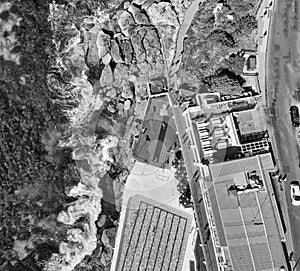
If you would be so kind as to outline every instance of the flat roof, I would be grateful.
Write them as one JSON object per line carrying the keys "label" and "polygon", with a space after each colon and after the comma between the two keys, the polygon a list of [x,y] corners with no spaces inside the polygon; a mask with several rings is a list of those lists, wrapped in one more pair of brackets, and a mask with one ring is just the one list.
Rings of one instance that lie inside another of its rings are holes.
{"label": "flat roof", "polygon": [[257,61],[257,57],[254,55],[250,55],[247,59],[247,68],[248,70],[252,70],[256,69]]}
{"label": "flat roof", "polygon": [[[267,270],[276,270],[283,266],[287,267],[285,256],[281,242],[282,234],[282,230],[278,212],[272,189],[271,182],[268,171],[274,169],[271,154],[269,153],[246,158],[217,164],[210,164],[210,169],[212,177],[212,181],[209,186],[208,190],[219,239],[220,245],[228,247],[233,268],[233,270],[242,271]],[[240,193],[233,195],[229,193],[228,188],[234,184],[240,184],[244,182],[244,176],[247,172],[256,174],[263,182],[263,189],[260,191],[254,191],[247,193]]]}
{"label": "flat roof", "polygon": [[241,135],[248,135],[254,133],[258,133],[263,132],[266,130],[262,121],[262,119],[259,112],[255,109],[250,109],[252,110],[247,110],[233,113],[234,117],[236,118],[236,122]]}
{"label": "flat roof", "polygon": [[192,217],[187,213],[141,195],[135,195],[128,200],[117,259],[116,267],[115,271],[122,270],[168,270],[181,271],[184,259],[186,247],[191,226]]}
{"label": "flat roof", "polygon": [[178,137],[176,133],[176,128],[175,123],[173,117],[173,112],[171,107],[169,103],[168,95],[163,95],[159,96],[150,98],[147,107],[146,113],[143,121],[143,125],[139,135],[139,138],[133,150],[134,158],[141,162],[148,163],[155,166],[162,167],[169,155],[169,151],[179,145]]}

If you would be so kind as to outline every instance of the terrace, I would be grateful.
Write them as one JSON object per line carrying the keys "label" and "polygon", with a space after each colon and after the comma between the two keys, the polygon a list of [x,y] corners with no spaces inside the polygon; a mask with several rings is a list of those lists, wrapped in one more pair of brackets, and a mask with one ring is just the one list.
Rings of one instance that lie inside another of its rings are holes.
{"label": "terrace", "polygon": [[141,195],[135,195],[130,198],[127,205],[123,228],[116,263],[115,271],[122,270],[167,270],[181,271],[184,259],[186,247],[191,226],[191,216],[184,212]]}
{"label": "terrace", "polygon": [[172,117],[173,115],[172,110],[169,104],[169,99],[166,95],[159,96],[150,98],[147,108],[144,120],[142,129],[140,133],[139,138],[136,144],[135,144],[133,152],[134,156],[138,161],[160,167],[165,167],[171,152],[179,147],[178,137],[176,133],[176,129],[174,121]]}

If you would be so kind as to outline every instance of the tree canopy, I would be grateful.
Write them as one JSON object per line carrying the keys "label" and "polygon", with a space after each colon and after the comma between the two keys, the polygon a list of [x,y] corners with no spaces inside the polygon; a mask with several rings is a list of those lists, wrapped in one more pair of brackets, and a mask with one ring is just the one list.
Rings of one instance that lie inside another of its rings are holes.
{"label": "tree canopy", "polygon": [[209,34],[207,38],[220,44],[221,45],[228,47],[234,47],[236,43],[232,35],[229,33],[221,29],[218,29],[214,30]]}
{"label": "tree canopy", "polygon": [[243,68],[245,63],[245,58],[239,54],[231,54],[229,57],[223,60],[220,65],[224,68],[229,70],[236,74],[240,74],[243,72]]}
{"label": "tree canopy", "polygon": [[216,92],[220,92],[221,95],[228,96],[239,96],[243,90],[242,86],[244,82],[244,80],[242,77],[227,69],[220,69],[213,75],[205,79],[205,82],[208,86],[210,90]]}

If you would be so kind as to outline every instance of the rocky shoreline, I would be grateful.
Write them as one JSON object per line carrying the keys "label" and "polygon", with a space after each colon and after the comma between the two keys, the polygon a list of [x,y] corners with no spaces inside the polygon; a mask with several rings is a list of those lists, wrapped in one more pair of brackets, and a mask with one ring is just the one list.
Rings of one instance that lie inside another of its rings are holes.
{"label": "rocky shoreline", "polygon": [[[101,199],[118,208],[118,203],[121,199],[122,186],[126,179],[128,170],[131,166],[131,151],[133,136],[138,134],[140,124],[134,120],[142,118],[143,110],[149,94],[149,82],[161,76],[166,76],[173,57],[175,40],[183,12],[179,9],[178,13],[171,2],[133,1],[117,8],[113,15],[103,16],[106,11],[95,9],[92,15],[75,18],[66,22],[70,12],[68,6],[60,4],[50,4],[50,11],[49,20],[51,24],[53,33],[53,39],[56,49],[56,58],[52,60],[52,70],[57,72],[48,74],[48,85],[53,94],[53,101],[64,105],[66,116],[69,117],[72,136],[68,141],[62,141],[59,145],[73,149],[73,158],[77,163],[81,177],[81,182],[69,191],[69,196],[77,198],[67,209],[59,214],[58,221],[67,225],[75,225],[68,230],[67,238],[68,242],[61,243],[59,255],[54,253],[46,265],[44,270],[73,270],[77,264],[76,270],[88,266],[86,260],[94,251],[98,252],[99,240],[98,233],[102,232],[100,245],[105,247],[104,252],[92,258],[98,257],[102,266],[108,271],[110,260],[107,256],[112,254],[113,244],[105,245],[102,239],[106,239],[104,230],[95,226],[97,220],[98,226],[102,224],[98,219],[101,214]],[[84,230],[76,228],[76,221],[82,217],[88,217]],[[66,39],[62,39],[58,34],[63,28],[66,33]],[[178,8],[185,8],[184,4],[175,2]],[[113,164],[117,164],[119,169],[116,173]],[[108,186],[113,186],[110,192],[105,190]],[[68,75],[65,80],[63,75]]]}

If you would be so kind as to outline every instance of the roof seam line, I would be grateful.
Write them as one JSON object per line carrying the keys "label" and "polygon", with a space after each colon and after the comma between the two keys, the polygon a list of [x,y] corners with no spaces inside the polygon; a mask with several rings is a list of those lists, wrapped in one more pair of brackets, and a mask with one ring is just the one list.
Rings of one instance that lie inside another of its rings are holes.
{"label": "roof seam line", "polygon": [[251,255],[252,264],[254,269],[252,270],[256,270],[253,256],[251,250],[251,248],[248,235],[246,228],[245,223],[243,216],[242,211],[240,206],[238,206],[238,207],[242,221],[244,230],[245,232],[246,239],[249,247],[250,257]]}
{"label": "roof seam line", "polygon": [[269,242],[266,228],[264,219],[260,204],[260,201],[259,203],[257,192],[255,192],[256,199],[260,213],[260,215],[263,221],[263,225],[266,239],[270,255],[271,259],[272,267],[275,271],[275,267],[273,261],[273,257]]}

